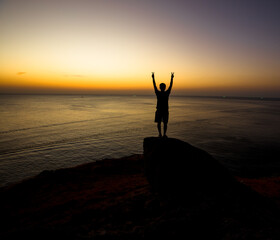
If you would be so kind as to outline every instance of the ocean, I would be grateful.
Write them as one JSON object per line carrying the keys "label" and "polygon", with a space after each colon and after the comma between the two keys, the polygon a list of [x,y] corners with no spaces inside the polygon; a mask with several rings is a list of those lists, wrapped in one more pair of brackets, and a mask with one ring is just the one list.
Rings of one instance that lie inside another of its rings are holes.
{"label": "ocean", "polygon": [[[0,186],[4,186],[35,175],[45,170],[52,170],[100,160],[107,158],[116,158],[143,153],[143,138],[151,136],[159,136],[154,121],[156,102],[155,96],[65,95],[0,95]],[[169,102],[169,121],[167,133],[168,137],[177,138],[187,142],[206,151],[212,155],[234,173],[249,176],[269,176],[280,175],[280,99],[237,98],[219,97],[195,97],[175,96],[171,94]]]}

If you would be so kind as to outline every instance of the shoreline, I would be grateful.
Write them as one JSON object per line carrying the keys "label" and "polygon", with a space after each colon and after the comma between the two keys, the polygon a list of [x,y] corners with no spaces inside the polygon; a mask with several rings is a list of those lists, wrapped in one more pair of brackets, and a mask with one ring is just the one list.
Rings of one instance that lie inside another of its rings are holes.
{"label": "shoreline", "polygon": [[[237,226],[243,229],[239,236],[251,234],[251,229],[245,223],[232,221],[227,215],[223,223],[216,222],[216,218],[221,214],[217,209],[221,207],[214,198],[202,204],[190,202],[190,206],[184,207],[175,204],[171,206],[167,205],[154,194],[144,174],[143,166],[144,162],[144,154],[136,154],[127,157],[112,159],[106,159],[92,163],[82,164],[75,167],[59,169],[52,171],[44,171],[37,175],[7,187],[0,188],[0,209],[2,213],[2,227],[0,234],[3,238],[27,236],[31,239],[48,239],[52,237],[67,237],[71,239],[88,239],[92,238],[103,239],[145,239],[145,234],[160,234],[161,224],[170,224],[174,218],[181,223],[181,210],[187,217],[196,218],[197,213],[201,217],[215,222],[210,224],[207,220],[194,228],[209,226],[216,228],[215,236],[230,234],[230,239],[236,239],[231,229]],[[251,179],[236,177],[238,181],[252,189],[266,199],[268,203],[280,207],[280,177],[257,179]],[[264,226],[261,233],[255,234],[279,234],[274,227]],[[218,215],[208,215],[208,210]],[[275,217],[271,217],[270,221],[276,221]],[[242,212],[240,219],[246,216]],[[166,215],[168,211],[172,216]],[[257,237],[256,239],[266,239]]]}
{"label": "shoreline", "polygon": [[[53,170],[44,170],[37,174],[33,176],[28,177],[18,181],[7,183],[9,184],[0,187],[0,193],[4,192],[8,189],[12,188],[17,187],[28,182],[37,181],[37,180],[46,177],[44,176],[49,176],[59,174],[63,172],[69,172],[71,174],[76,171],[80,171],[88,167],[105,167],[107,162],[113,165],[115,162],[117,166],[118,161],[136,159],[141,159],[142,162],[145,154],[134,154],[118,158],[107,158],[86,163],[79,164],[75,166],[55,169]],[[273,198],[280,203],[280,176],[254,176],[248,175],[231,172],[231,175],[239,182],[251,188],[255,191],[264,196],[269,198]]]}
{"label": "shoreline", "polygon": [[[269,190],[269,188],[265,187],[257,187],[257,183],[264,185],[268,185],[272,184],[276,187],[273,182],[279,183],[279,202],[280,200],[280,176],[274,174],[270,176],[266,175],[264,176],[260,174],[246,174],[242,172],[230,171],[231,175],[233,176],[240,182],[251,187],[257,192],[263,195],[270,196],[274,196],[273,191]],[[101,162],[114,161],[125,159],[143,158],[145,154],[133,154],[118,158],[108,158],[97,160],[92,162],[82,163],[71,167],[67,167],[50,170],[44,170],[39,173],[32,176],[27,177],[17,181],[7,183],[0,187],[0,192],[6,189],[12,188],[18,185],[23,184],[28,181],[32,181],[45,175],[49,175],[58,172],[65,171],[69,171],[73,170],[73,171],[89,166],[101,163]]]}

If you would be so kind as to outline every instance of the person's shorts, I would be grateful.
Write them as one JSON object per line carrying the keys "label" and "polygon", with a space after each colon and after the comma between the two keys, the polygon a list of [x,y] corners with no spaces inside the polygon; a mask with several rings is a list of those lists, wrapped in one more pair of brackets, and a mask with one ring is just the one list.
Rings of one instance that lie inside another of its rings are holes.
{"label": "person's shorts", "polygon": [[155,113],[155,122],[163,122],[168,123],[169,116],[169,112],[167,111],[161,111],[157,110]]}

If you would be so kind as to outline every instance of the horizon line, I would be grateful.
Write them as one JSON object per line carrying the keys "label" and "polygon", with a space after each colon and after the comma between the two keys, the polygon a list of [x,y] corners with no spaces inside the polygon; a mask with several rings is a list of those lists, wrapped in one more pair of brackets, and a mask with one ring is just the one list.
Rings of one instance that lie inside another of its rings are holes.
{"label": "horizon line", "polygon": [[[0,95],[28,95],[34,95],[39,96],[37,95],[52,96],[80,96],[129,96],[133,97],[142,96],[154,96],[154,94],[142,94],[144,93],[137,94],[131,93],[133,94],[125,93],[1,93],[0,91]],[[257,96],[247,96],[227,95],[200,95],[180,94],[173,94],[172,97],[182,97],[203,98],[211,98],[226,99],[230,99],[259,100],[273,100],[280,101],[280,97],[269,97],[263,96],[265,97]]]}

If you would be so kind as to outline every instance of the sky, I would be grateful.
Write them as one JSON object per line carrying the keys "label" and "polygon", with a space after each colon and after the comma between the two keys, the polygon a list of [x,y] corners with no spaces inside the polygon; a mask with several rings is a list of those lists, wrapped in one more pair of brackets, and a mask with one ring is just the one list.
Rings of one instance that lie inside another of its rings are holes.
{"label": "sky", "polygon": [[173,91],[177,94],[195,95],[280,97],[280,2],[276,0],[203,0],[176,0],[170,1],[160,0],[75,0],[0,0],[0,93],[111,93],[146,94],[153,93],[151,72],[155,72],[156,82],[169,84],[171,72],[175,72]]}

